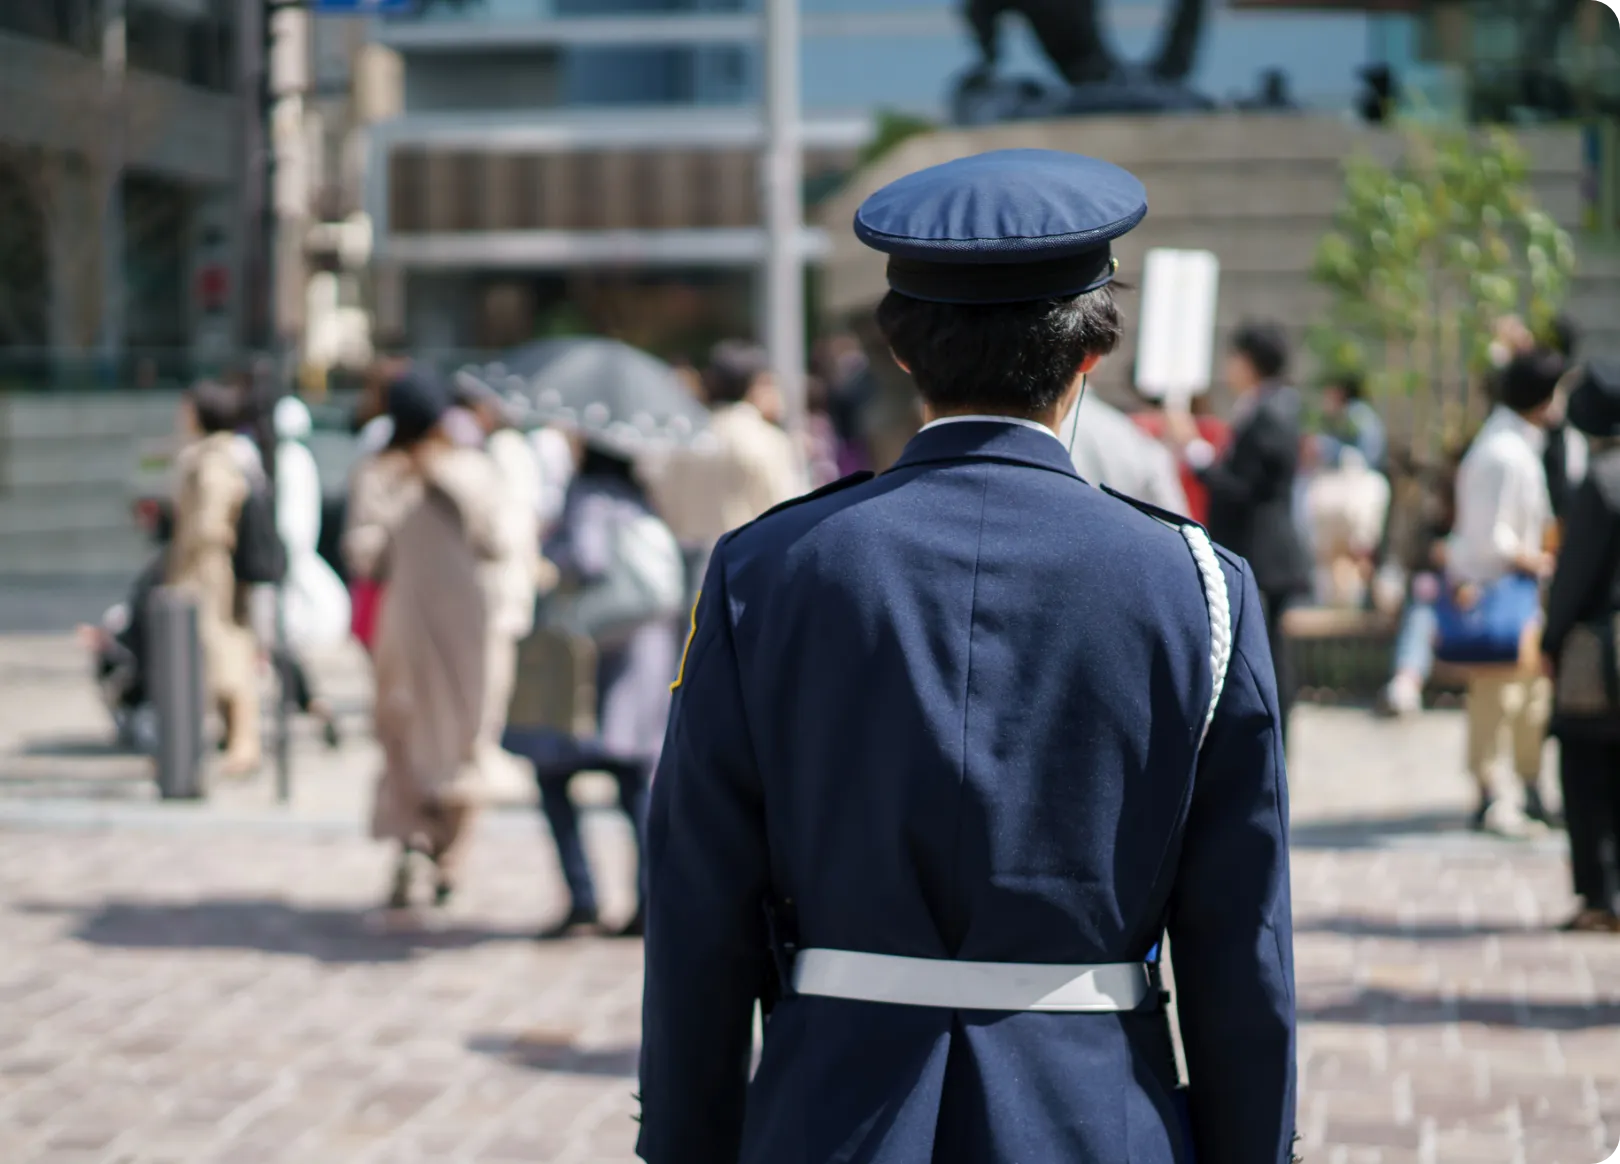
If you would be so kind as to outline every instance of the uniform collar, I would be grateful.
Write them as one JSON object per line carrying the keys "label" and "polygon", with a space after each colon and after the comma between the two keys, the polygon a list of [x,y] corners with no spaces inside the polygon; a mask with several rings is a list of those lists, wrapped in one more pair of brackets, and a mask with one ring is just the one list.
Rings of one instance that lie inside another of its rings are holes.
{"label": "uniform collar", "polygon": [[1076,477],[1077,473],[1063,443],[1046,427],[1025,419],[1002,416],[962,416],[943,418],[923,427],[909,442],[896,463],[895,468],[934,462],[969,459],[984,459],[1021,463]]}

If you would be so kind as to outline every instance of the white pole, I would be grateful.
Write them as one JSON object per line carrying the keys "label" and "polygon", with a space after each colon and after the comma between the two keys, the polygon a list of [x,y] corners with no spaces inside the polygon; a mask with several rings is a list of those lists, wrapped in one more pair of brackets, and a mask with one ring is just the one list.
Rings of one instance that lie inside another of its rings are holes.
{"label": "white pole", "polygon": [[803,216],[801,170],[798,0],[765,0],[765,65],[764,74],[766,137],[762,168],[763,197],[768,244],[765,268],[765,340],[773,372],[784,401],[786,425],[790,431],[801,431],[805,407],[804,367],[805,363],[804,281],[801,239]]}
{"label": "white pole", "polygon": [[111,387],[122,384],[122,361],[125,343],[125,248],[123,183],[125,164],[127,114],[124,107],[126,62],[126,18],[123,0],[111,0],[105,7],[102,34],[102,80],[106,114],[102,178],[104,182],[101,231],[102,265],[101,327],[100,332],[101,359]]}

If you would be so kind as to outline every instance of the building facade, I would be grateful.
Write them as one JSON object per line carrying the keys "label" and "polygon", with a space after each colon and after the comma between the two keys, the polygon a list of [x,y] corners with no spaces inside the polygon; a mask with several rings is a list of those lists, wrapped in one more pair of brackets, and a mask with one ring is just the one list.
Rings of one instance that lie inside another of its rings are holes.
{"label": "building facade", "polygon": [[[749,0],[425,0],[412,15],[377,21],[372,38],[399,61],[398,114],[370,128],[367,208],[374,231],[379,329],[422,351],[498,349],[539,334],[579,328],[610,331],[669,354],[696,354],[712,337],[753,330],[757,269],[766,250],[759,195],[761,18]],[[953,82],[976,63],[978,52],[957,5],[947,0],[803,0],[801,69],[807,199],[832,188],[857,162],[884,112],[942,120]],[[1192,85],[1221,100],[1253,92],[1260,72],[1281,70],[1299,104],[1348,109],[1376,26],[1367,15],[1245,14],[1217,6],[1210,12]],[[1146,58],[1166,18],[1167,0],[1115,0],[1103,10],[1103,23],[1128,59]],[[1008,21],[1001,71],[1011,76],[1056,77],[1024,23]],[[813,265],[827,252],[824,232],[807,227],[801,243]]]}
{"label": "building facade", "polygon": [[224,356],[234,341],[237,291],[234,266],[240,106],[234,69],[238,31],[235,0],[126,0],[120,22],[101,0],[14,0],[0,7],[0,217],[0,382],[22,385],[137,382],[182,375],[196,362]]}

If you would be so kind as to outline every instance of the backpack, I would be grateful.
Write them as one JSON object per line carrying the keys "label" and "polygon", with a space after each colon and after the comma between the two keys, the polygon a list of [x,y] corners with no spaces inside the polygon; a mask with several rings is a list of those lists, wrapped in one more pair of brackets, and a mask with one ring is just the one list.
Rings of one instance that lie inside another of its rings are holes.
{"label": "backpack", "polygon": [[276,526],[273,497],[268,488],[254,485],[250,489],[240,508],[237,519],[236,540],[233,555],[233,569],[238,585],[278,585],[285,579],[287,571],[287,553]]}
{"label": "backpack", "polygon": [[593,640],[600,648],[620,645],[643,625],[680,615],[686,591],[685,562],[673,534],[659,518],[647,512],[616,522],[611,534],[611,563],[603,576],[579,591],[555,594],[546,604],[544,623],[551,629]]}

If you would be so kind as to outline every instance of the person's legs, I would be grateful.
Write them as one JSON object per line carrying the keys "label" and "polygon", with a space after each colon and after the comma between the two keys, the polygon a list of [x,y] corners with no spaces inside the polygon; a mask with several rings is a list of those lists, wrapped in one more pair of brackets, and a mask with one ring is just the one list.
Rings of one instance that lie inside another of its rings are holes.
{"label": "person's legs", "polygon": [[633,830],[636,848],[636,874],[637,896],[635,913],[621,932],[627,936],[640,936],[645,930],[645,912],[648,888],[645,848],[645,820],[648,779],[647,765],[638,763],[626,763],[615,767],[613,774],[618,784],[620,808],[629,819]]}
{"label": "person's legs", "polygon": [[1510,731],[1515,772],[1524,787],[1526,815],[1535,820],[1550,824],[1555,823],[1550,812],[1544,806],[1540,792],[1540,780],[1547,729],[1551,708],[1551,682],[1542,676],[1515,680],[1506,686],[1504,693],[1504,708]]}
{"label": "person's legs", "polygon": [[1618,822],[1610,791],[1617,780],[1600,766],[1619,757],[1608,755],[1613,750],[1611,745],[1566,734],[1560,740],[1560,775],[1569,840],[1573,889],[1586,910],[1611,910],[1614,904],[1613,889],[1605,865],[1606,849],[1613,844],[1611,829]]}
{"label": "person's legs", "polygon": [[1385,692],[1384,704],[1389,712],[1398,715],[1421,710],[1423,688],[1432,672],[1434,659],[1433,646],[1437,628],[1437,618],[1432,604],[1413,600],[1404,609],[1394,648],[1394,673]]}
{"label": "person's legs", "polygon": [[261,713],[258,692],[251,683],[240,683],[224,692],[227,749],[224,763],[226,774],[247,775],[257,770],[262,762]]}
{"label": "person's legs", "polygon": [[466,842],[476,815],[476,807],[468,802],[435,803],[427,812],[429,856],[436,868],[435,904],[446,905],[459,882],[460,869],[466,849]]}
{"label": "person's legs", "polygon": [[306,674],[300,662],[290,649],[272,650],[272,661],[282,691],[289,704],[305,714],[309,714],[312,700],[311,688]]}
{"label": "person's legs", "polygon": [[553,835],[564,880],[570,895],[570,912],[561,922],[541,932],[543,938],[564,936],[573,926],[594,924],[598,915],[594,885],[579,829],[578,814],[567,792],[573,774],[590,768],[590,758],[574,738],[551,729],[508,727],[501,737],[501,747],[528,762],[534,767],[541,807]]}
{"label": "person's legs", "polygon": [[598,908],[593,879],[580,833],[578,814],[569,795],[570,774],[550,776],[539,781],[541,805],[552,832],[564,878],[570,897],[570,909],[568,915],[556,930],[557,935],[576,925],[594,924],[598,917]]}
{"label": "person's legs", "polygon": [[1467,767],[1477,786],[1480,796],[1480,805],[1474,821],[1476,828],[1482,827],[1494,801],[1494,768],[1498,757],[1504,716],[1504,679],[1492,671],[1478,671],[1468,675],[1466,708],[1467,726]]}

